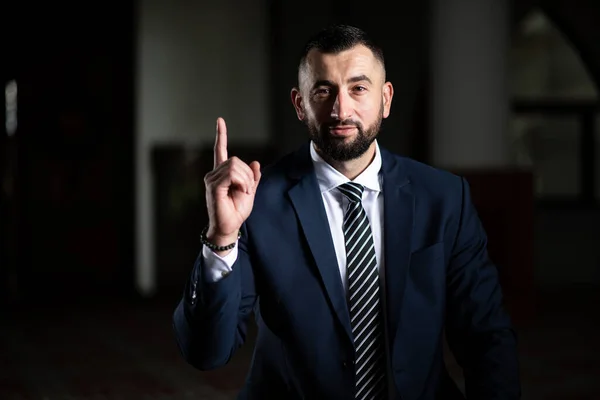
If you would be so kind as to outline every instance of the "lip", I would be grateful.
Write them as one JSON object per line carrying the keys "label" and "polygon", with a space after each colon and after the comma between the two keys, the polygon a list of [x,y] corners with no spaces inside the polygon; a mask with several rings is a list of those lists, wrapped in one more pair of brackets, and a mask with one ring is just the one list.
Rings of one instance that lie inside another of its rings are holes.
{"label": "lip", "polygon": [[356,126],[337,126],[329,129],[330,133],[336,136],[347,136],[351,134],[356,130]]}

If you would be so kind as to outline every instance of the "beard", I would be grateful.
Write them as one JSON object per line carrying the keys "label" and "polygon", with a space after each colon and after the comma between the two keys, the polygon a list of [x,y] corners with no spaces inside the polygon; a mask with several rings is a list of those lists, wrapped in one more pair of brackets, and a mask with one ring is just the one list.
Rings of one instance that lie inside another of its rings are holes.
{"label": "beard", "polygon": [[[315,122],[307,120],[306,124],[308,128],[310,138],[325,157],[333,161],[342,162],[353,160],[358,158],[366,152],[377,137],[381,127],[383,116],[383,107],[381,107],[377,120],[370,126],[365,129],[361,123],[352,120],[336,121],[329,123],[325,123],[318,127]],[[343,137],[336,137],[330,134],[330,129],[338,126],[354,126],[357,130],[357,134],[353,140],[349,143],[345,143]]]}

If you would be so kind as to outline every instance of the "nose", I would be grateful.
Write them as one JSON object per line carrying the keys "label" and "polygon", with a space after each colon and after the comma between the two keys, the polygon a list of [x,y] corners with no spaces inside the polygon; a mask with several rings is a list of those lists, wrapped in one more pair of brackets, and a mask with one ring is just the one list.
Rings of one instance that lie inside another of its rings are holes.
{"label": "nose", "polygon": [[335,102],[332,109],[331,117],[341,121],[352,118],[351,100],[347,94],[341,91],[337,94]]}

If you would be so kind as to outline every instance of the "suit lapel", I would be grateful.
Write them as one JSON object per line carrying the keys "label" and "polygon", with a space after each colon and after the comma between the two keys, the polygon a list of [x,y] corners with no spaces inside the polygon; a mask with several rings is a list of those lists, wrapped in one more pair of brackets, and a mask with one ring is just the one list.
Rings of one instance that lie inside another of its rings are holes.
{"label": "suit lapel", "polygon": [[383,165],[384,224],[384,257],[386,292],[386,300],[388,320],[388,329],[392,354],[397,330],[399,326],[401,309],[411,252],[411,241],[414,219],[414,198],[409,181],[399,159],[382,149]]}
{"label": "suit lapel", "polygon": [[337,259],[321,194],[311,161],[308,147],[304,146],[296,155],[297,161],[290,177],[298,182],[287,192],[293,205],[311,252],[316,263],[317,269],[333,310],[345,330],[349,340],[353,343],[349,314],[346,297],[341,280]]}

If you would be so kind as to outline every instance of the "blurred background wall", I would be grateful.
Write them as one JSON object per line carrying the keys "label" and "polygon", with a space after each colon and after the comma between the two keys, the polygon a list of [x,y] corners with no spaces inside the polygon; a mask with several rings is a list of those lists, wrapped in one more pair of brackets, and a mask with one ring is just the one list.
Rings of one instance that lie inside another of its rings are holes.
{"label": "blurred background wall", "polygon": [[29,293],[46,293],[48,298],[111,290],[145,296],[178,291],[199,248],[197,235],[205,221],[202,177],[210,167],[216,118],[223,115],[229,126],[231,154],[270,162],[307,139],[304,126],[296,120],[289,98],[290,88],[295,84],[298,55],[307,36],[327,23],[342,22],[359,25],[368,31],[386,50],[388,77],[397,87],[391,117],[385,122],[380,141],[391,150],[467,176],[492,239],[491,246],[508,285],[522,292],[574,284],[600,284],[597,201],[600,194],[597,79],[600,73],[596,3],[582,0],[575,5],[565,1],[457,1],[404,2],[392,13],[386,0],[373,1],[366,8],[350,1],[308,1],[301,4],[266,0],[207,2],[141,0],[117,5],[101,4],[89,9],[64,3],[30,9],[27,2],[5,6],[6,44],[3,59],[7,132],[3,136],[3,291],[5,299],[27,300]]}
{"label": "blurred background wall", "polygon": [[228,124],[230,154],[267,164],[307,140],[304,126],[297,120],[290,99],[300,51],[308,35],[333,21],[355,24],[367,30],[385,49],[388,78],[396,87],[391,117],[385,121],[379,142],[391,150],[466,176],[490,239],[490,251],[498,266],[508,302],[515,318],[532,319],[540,299],[558,299],[570,309],[574,293],[594,293],[600,285],[600,131],[598,88],[600,77],[600,3],[593,0],[487,0],[373,1],[308,0],[301,3],[280,0],[216,1],[209,2],[141,0],[90,4],[14,2],[2,6],[3,49],[0,70],[4,91],[4,130],[0,136],[1,160],[0,304],[6,309],[43,303],[82,304],[89,302],[166,299],[167,309],[176,303],[199,249],[198,235],[206,221],[202,176],[211,169],[216,117],[223,116]]}

